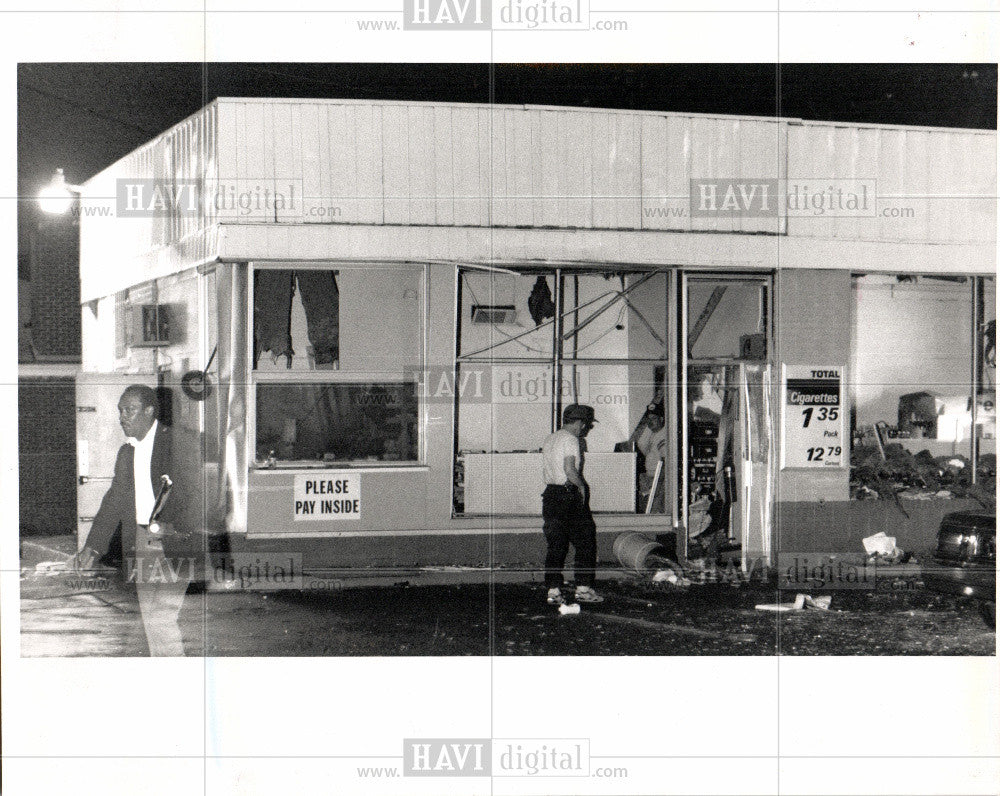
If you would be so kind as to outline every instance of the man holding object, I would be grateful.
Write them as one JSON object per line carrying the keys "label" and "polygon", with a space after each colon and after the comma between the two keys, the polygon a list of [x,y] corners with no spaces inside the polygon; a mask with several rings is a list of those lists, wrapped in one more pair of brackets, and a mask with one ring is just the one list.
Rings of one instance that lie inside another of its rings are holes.
{"label": "man holding object", "polygon": [[[175,525],[187,526],[191,521],[182,514],[199,508],[190,489],[173,487],[171,500],[157,506],[157,493],[166,482],[164,476],[173,481],[187,479],[188,473],[174,461],[171,430],[157,421],[158,401],[156,391],[146,385],[132,384],[125,389],[118,403],[119,422],[127,439],[118,452],[112,484],[103,499],[84,546],[75,556],[71,565],[78,569],[92,569],[103,556],[106,560],[117,558],[112,542],[120,535],[122,560],[128,580],[134,581],[149,650],[151,656],[183,656],[184,650],[177,620],[185,592],[194,574],[194,559],[166,555],[163,541],[173,533]],[[152,522],[154,509],[162,509],[159,522]]]}
{"label": "man holding object", "polygon": [[561,428],[546,439],[542,448],[546,487],[543,493],[543,526],[547,549],[545,561],[545,580],[548,604],[562,604],[563,568],[570,543],[575,547],[575,601],[583,603],[599,603],[604,599],[594,591],[596,560],[596,527],[589,506],[589,488],[583,477],[583,440],[596,421],[593,407],[572,403],[564,408]]}

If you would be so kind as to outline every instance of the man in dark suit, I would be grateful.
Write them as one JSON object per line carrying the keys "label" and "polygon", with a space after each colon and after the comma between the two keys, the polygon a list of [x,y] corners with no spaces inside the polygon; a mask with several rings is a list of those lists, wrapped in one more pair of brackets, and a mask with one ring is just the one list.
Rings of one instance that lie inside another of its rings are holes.
{"label": "man in dark suit", "polygon": [[[175,449],[170,428],[158,422],[158,403],[156,391],[146,385],[129,385],[118,402],[119,421],[126,438],[117,456],[112,484],[103,499],[84,546],[76,556],[72,565],[79,569],[91,569],[103,558],[114,557],[113,542],[120,537],[121,558],[127,580],[135,583],[150,653],[154,656],[182,656],[184,651],[177,619],[187,587],[195,573],[196,558],[167,549],[176,529],[195,530],[201,509],[193,479],[197,460],[185,462]],[[157,523],[150,523],[151,515],[165,474],[174,484]]]}

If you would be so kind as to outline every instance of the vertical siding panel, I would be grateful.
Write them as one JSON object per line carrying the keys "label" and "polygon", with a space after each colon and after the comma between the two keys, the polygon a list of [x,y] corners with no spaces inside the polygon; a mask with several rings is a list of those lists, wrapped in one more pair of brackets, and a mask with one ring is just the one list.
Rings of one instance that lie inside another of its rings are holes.
{"label": "vertical siding panel", "polygon": [[660,156],[664,159],[664,165],[666,177],[665,190],[669,198],[666,201],[667,214],[663,221],[665,228],[673,230],[690,231],[693,223],[690,213],[690,189],[692,174],[693,151],[695,143],[691,117],[667,117],[665,121],[666,125],[666,145]]}
{"label": "vertical siding panel", "polygon": [[[834,169],[829,175],[823,175],[825,181],[836,179],[855,179],[861,176],[857,171],[858,159],[858,131],[856,127],[839,126],[834,128],[834,148],[833,153]],[[859,237],[859,223],[855,211],[837,208],[831,212],[831,237],[855,240]],[[816,183],[819,188],[821,183]]]}
{"label": "vertical siding panel", "polygon": [[453,202],[454,224],[461,226],[472,226],[480,223],[480,187],[479,110],[472,108],[450,108],[452,167]]}
{"label": "vertical siding panel", "polygon": [[641,229],[668,229],[667,217],[669,202],[668,197],[668,167],[667,118],[658,116],[643,116],[640,125],[642,219],[641,217]]}
{"label": "vertical siding panel", "polygon": [[[276,196],[280,195],[288,202],[289,185],[293,186],[294,196],[300,193],[299,188],[294,187],[299,178],[295,166],[295,156],[301,149],[301,140],[297,139],[295,128],[292,121],[293,104],[289,103],[273,103],[273,131],[272,136],[274,155],[274,169],[271,187]],[[284,222],[297,221],[299,216],[296,203],[282,208],[276,200],[273,215],[269,220]]]}
{"label": "vertical siding panel", "polygon": [[215,136],[216,144],[216,179],[208,187],[208,192],[211,199],[213,221],[224,221],[227,214],[221,203],[226,186],[235,180],[241,168],[241,136],[246,128],[242,126],[242,103],[226,101],[219,103]]}
{"label": "vertical siding panel", "polygon": [[[270,110],[261,102],[247,102],[242,105],[244,120],[242,129],[246,132],[242,139],[242,155],[238,178],[233,187],[238,194],[251,189],[262,178],[266,177],[271,168],[266,159],[268,149],[266,141],[270,125],[265,121],[265,110]],[[239,219],[238,208],[233,208],[231,202],[227,202],[227,215],[232,219]]]}
{"label": "vertical siding panel", "polygon": [[619,114],[595,114],[591,120],[590,141],[589,146],[592,156],[591,196],[592,200],[591,213],[592,225],[597,228],[608,228],[616,225],[614,201],[612,197],[614,193],[613,178],[614,168],[613,161],[616,150],[616,142],[614,138],[614,130]]}
{"label": "vertical siding panel", "polygon": [[[189,120],[185,127],[184,169],[185,193],[186,197],[196,196],[195,189],[195,178],[198,165],[198,152],[197,148],[200,119],[196,116]],[[185,199],[184,214],[184,236],[190,234],[200,229],[200,217],[196,205],[193,207],[189,199]]]}
{"label": "vertical siding panel", "polygon": [[539,222],[542,226],[559,227],[565,226],[566,216],[565,212],[563,175],[560,168],[561,158],[560,148],[563,144],[561,133],[561,114],[557,111],[541,111],[540,116],[541,173],[540,194],[542,200],[541,215]]}
{"label": "vertical siding panel", "polygon": [[977,196],[963,203],[962,216],[968,219],[965,227],[968,231],[968,239],[986,242],[996,241],[997,197],[997,161],[996,138],[995,134],[967,134],[963,136],[962,149],[968,149],[973,159],[973,166],[970,170],[970,178],[963,184],[964,192]]}
{"label": "vertical siding panel", "polygon": [[406,106],[392,106],[383,107],[383,158],[384,180],[385,224],[408,224],[410,220],[409,215],[409,203],[408,118]]}
{"label": "vertical siding panel", "polygon": [[[885,196],[895,196],[905,192],[905,166],[907,156],[904,135],[899,130],[884,129],[880,131],[880,153],[879,158],[881,166],[880,173],[881,181],[880,195]],[[898,227],[898,220],[884,217],[880,215],[878,219],[879,229],[879,238],[883,240],[896,241],[901,239]],[[882,208],[890,205],[899,200],[887,199],[880,203],[880,213]]]}
{"label": "vertical siding panel", "polygon": [[929,240],[931,203],[928,198],[930,190],[929,145],[932,133],[920,130],[907,133],[907,142],[906,193],[912,197],[902,201],[900,205],[914,207],[915,215],[909,218],[901,217],[899,221],[902,234],[908,240]]}
{"label": "vertical siding panel", "polygon": [[489,162],[492,188],[492,223],[497,226],[511,226],[513,222],[513,213],[511,205],[511,198],[512,189],[508,182],[512,164],[508,163],[508,127],[510,112],[498,107],[490,110],[491,125]]}
{"label": "vertical siding panel", "polygon": [[951,190],[950,181],[959,184],[960,170],[956,168],[951,176],[937,168],[937,164],[957,162],[951,147],[953,138],[950,134],[941,132],[930,132],[928,136],[927,159],[926,164],[928,197],[927,207],[928,215],[926,233],[928,240],[939,242],[950,240],[964,200],[948,197],[964,191]]}
{"label": "vertical siding panel", "polygon": [[406,108],[408,122],[407,126],[408,162],[409,175],[408,179],[410,200],[409,205],[409,223],[426,225],[435,224],[434,190],[435,180],[434,138],[435,134],[433,108],[425,105],[411,105]]}
{"label": "vertical siding panel", "polygon": [[[817,166],[812,169],[806,181],[810,191],[821,189],[828,183],[828,176],[833,176],[837,174],[837,148],[836,127],[830,126],[823,128],[821,135],[816,137],[815,142],[819,148]],[[828,238],[834,235],[834,220],[829,213],[821,215],[808,215],[805,220],[811,229],[812,236]]]}
{"label": "vertical siding panel", "polygon": [[[825,215],[820,216],[812,215],[803,205],[802,193],[812,192],[830,176],[835,175],[835,149],[834,128],[830,126],[818,126],[804,125],[798,128],[800,135],[799,156],[796,160],[796,171],[789,170],[789,202],[793,205],[789,212],[788,224],[790,234],[806,237],[831,237],[833,232],[832,219]],[[800,193],[796,196],[796,187]]]}
{"label": "vertical siding panel", "polygon": [[565,144],[561,152],[562,167],[566,176],[566,217],[568,226],[579,228],[593,227],[593,156],[591,132],[591,121],[595,113],[567,112],[562,115],[566,126],[564,138]]}
{"label": "vertical siding panel", "polygon": [[[779,123],[750,120],[739,122],[736,146],[736,164],[735,171],[737,175],[751,182],[759,182],[770,179],[781,179],[781,143],[782,127]],[[775,233],[780,230],[779,216],[771,215],[753,216],[749,215],[741,219],[740,230],[746,232],[766,232]],[[778,211],[778,196],[769,193],[768,198],[769,207],[776,212]]]}
{"label": "vertical siding panel", "polygon": [[858,143],[856,155],[855,173],[858,178],[868,180],[875,179],[875,188],[876,196],[871,198],[870,202],[871,210],[868,216],[862,217],[857,220],[857,233],[859,238],[865,240],[873,240],[877,238],[878,230],[878,202],[877,195],[882,189],[881,182],[878,178],[880,170],[879,157],[879,135],[877,129],[867,128],[858,128],[855,134]]}
{"label": "vertical siding panel", "polygon": [[[953,184],[949,186],[950,193],[976,194],[981,186],[978,171],[983,166],[983,161],[978,159],[979,153],[969,139],[964,136],[949,134],[949,138],[952,142],[951,149],[951,156]],[[981,203],[973,199],[967,200],[955,200],[951,214],[948,239],[952,241],[973,240],[982,240],[974,224]],[[959,185],[959,190],[954,189]]]}
{"label": "vertical siding panel", "polygon": [[214,222],[214,201],[212,201],[211,185],[217,176],[218,162],[217,139],[216,131],[219,108],[219,102],[211,104],[204,117],[204,122],[200,156],[202,165],[200,172],[202,176],[201,192],[202,196],[203,225],[207,226]]}
{"label": "vertical siding panel", "polygon": [[640,118],[634,114],[618,114],[615,129],[615,154],[611,161],[615,200],[614,209],[615,227],[641,229],[643,225],[642,216],[643,199],[642,192],[641,150],[640,146],[641,124]]}
{"label": "vertical siding panel", "polygon": [[[696,180],[714,180],[727,178],[733,176],[724,168],[720,168],[719,164],[725,162],[726,132],[720,128],[725,124],[725,120],[708,120],[692,117],[689,120],[691,133],[690,178]],[[721,219],[716,215],[694,217],[691,220],[691,229],[697,231],[708,231],[727,230],[732,228],[732,222],[728,219]],[[720,211],[723,196],[718,194],[717,201]]]}
{"label": "vertical siding panel", "polygon": [[531,114],[521,109],[508,113],[508,138],[509,156],[508,161],[511,172],[508,177],[508,188],[512,192],[513,224],[520,227],[531,226],[533,217],[532,182],[533,146]]}
{"label": "vertical siding panel", "polygon": [[493,135],[493,120],[492,111],[487,108],[480,108],[477,112],[478,146],[478,156],[477,167],[479,181],[478,192],[480,197],[476,225],[491,225],[495,223],[493,212],[494,190],[492,181]]}
{"label": "vertical siding panel", "polygon": [[262,165],[259,173],[252,175],[256,184],[271,186],[275,175],[275,160],[277,147],[275,137],[275,105],[271,103],[259,102],[258,105],[262,111],[263,125],[261,143],[263,148]]}
{"label": "vertical siding panel", "polygon": [[347,106],[347,119],[353,121],[347,128],[351,145],[349,151],[355,160],[353,166],[347,170],[354,175],[351,190],[356,199],[358,223],[379,224],[387,222],[385,195],[386,188],[385,171],[385,141],[382,108],[377,106]]}
{"label": "vertical siding panel", "polygon": [[540,226],[544,217],[546,200],[542,197],[543,187],[543,163],[544,155],[542,143],[542,112],[534,109],[529,109],[525,111],[530,135],[530,192],[531,196],[530,207],[530,224],[534,226]]}
{"label": "vertical siding panel", "polygon": [[[325,206],[341,206],[345,208],[343,218],[356,222],[360,217],[359,208],[363,203],[358,184],[358,173],[362,168],[355,149],[360,145],[355,129],[353,107],[342,105],[321,105],[317,120],[320,127],[318,133],[323,173],[319,175],[319,189],[312,204],[313,209]],[[313,221],[318,221],[318,217],[313,217]]]}
{"label": "vertical siding panel", "polygon": [[455,211],[454,162],[453,158],[454,146],[452,135],[452,109],[448,107],[434,107],[434,119],[433,157],[434,167],[434,213],[435,223],[441,225],[455,225]]}
{"label": "vertical siding panel", "polygon": [[[708,130],[709,140],[702,140],[707,131],[702,130],[696,118],[688,117],[683,120],[690,130],[688,139],[689,153],[687,159],[689,179],[696,180],[714,179],[718,177],[715,167],[715,162],[713,155],[718,145],[718,133],[714,127]],[[712,218],[696,217],[692,216],[689,229],[693,231],[715,230],[718,222]],[[699,199],[696,192],[694,201],[698,203]],[[680,119],[673,119],[670,121],[680,121]]]}
{"label": "vertical siding panel", "polygon": [[318,203],[318,199],[323,193],[322,180],[323,174],[328,171],[325,158],[321,156],[320,127],[320,106],[315,103],[302,104],[298,122],[300,129],[301,150],[302,222],[307,223],[319,222],[318,218],[310,212]]}
{"label": "vertical siding panel", "polygon": [[359,223],[363,217],[363,211],[370,199],[366,197],[361,175],[365,172],[366,164],[362,162],[360,150],[365,145],[359,134],[356,116],[358,109],[344,105],[327,106],[320,115],[322,152],[325,170],[321,180],[321,191],[315,206],[329,205],[345,207],[342,217]]}

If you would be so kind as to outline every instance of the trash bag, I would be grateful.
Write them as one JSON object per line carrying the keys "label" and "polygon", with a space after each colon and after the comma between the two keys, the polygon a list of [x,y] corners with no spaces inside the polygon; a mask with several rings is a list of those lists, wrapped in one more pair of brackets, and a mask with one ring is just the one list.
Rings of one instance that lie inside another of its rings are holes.
{"label": "trash bag", "polygon": [[555,307],[549,287],[544,276],[539,275],[528,298],[528,306],[529,312],[536,326],[555,315]]}

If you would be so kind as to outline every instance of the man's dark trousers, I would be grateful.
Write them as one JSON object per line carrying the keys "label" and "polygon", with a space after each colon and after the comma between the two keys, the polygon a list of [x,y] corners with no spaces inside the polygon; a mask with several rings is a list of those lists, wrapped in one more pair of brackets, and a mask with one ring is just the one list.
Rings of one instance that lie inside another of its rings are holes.
{"label": "man's dark trousers", "polygon": [[580,490],[572,485],[555,485],[549,484],[543,493],[543,528],[547,546],[545,561],[545,585],[549,588],[557,588],[563,585],[563,567],[568,553],[569,545],[573,544],[575,551],[574,567],[576,585],[594,586],[596,561],[596,526],[589,507],[589,499],[582,498]]}

